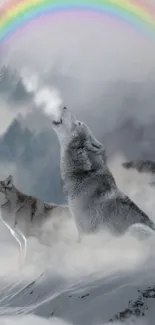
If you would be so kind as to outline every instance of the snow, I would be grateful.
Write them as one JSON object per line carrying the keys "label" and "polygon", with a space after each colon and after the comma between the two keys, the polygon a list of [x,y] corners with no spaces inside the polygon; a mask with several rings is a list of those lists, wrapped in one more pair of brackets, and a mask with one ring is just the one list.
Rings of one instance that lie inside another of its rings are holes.
{"label": "snow", "polygon": [[[128,325],[132,324],[141,325],[154,325],[155,283],[155,276],[154,272],[155,266],[155,238],[153,234],[142,240],[129,232],[124,236],[117,238],[105,231],[84,238],[81,242],[77,242],[77,234],[74,222],[68,219],[65,225],[50,246],[40,245],[36,239],[32,238],[28,240],[28,255],[24,268],[19,262],[19,248],[7,229],[1,223],[0,230],[1,239],[0,246],[1,251],[0,260],[1,264],[0,273],[0,324],[11,325],[18,324],[23,325],[27,324],[34,325],[90,325],[123,324]],[[155,190],[147,185],[146,177],[141,176],[141,183],[138,182],[138,172],[136,178],[134,173],[134,182],[125,183],[128,176],[118,171],[117,165],[118,159],[110,167],[117,176],[117,183],[133,198],[135,194],[135,200],[141,206],[145,206],[145,210],[149,213],[154,207],[154,198]],[[132,181],[132,172],[129,177]],[[123,184],[122,174],[124,179]]]}

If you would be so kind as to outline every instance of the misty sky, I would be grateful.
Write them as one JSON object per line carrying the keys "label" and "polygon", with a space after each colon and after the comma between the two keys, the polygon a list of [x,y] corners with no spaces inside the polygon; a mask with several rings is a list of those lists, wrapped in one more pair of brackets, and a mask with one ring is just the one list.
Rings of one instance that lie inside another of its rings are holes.
{"label": "misty sky", "polygon": [[[38,110],[33,96],[24,85],[23,72],[28,71],[30,76],[36,77],[41,87],[46,87],[50,90],[57,89],[64,104],[74,111],[77,117],[88,123],[97,137],[106,144],[109,155],[121,150],[130,157],[141,156],[154,157],[154,151],[152,147],[154,143],[155,99],[154,91],[155,87],[155,36],[149,36],[143,31],[111,19],[103,15],[95,13],[83,14],[59,13],[30,23],[10,38],[1,49],[0,63],[7,66],[7,72],[2,73],[0,87],[0,127],[1,143],[0,158],[1,164],[0,175],[5,175],[11,170],[17,182],[22,188],[46,198],[51,184],[57,188],[55,196],[51,195],[51,199],[55,200],[60,188],[59,172],[59,149],[57,140],[52,130],[49,122]],[[19,121],[21,128],[14,124],[10,131],[11,124],[16,117]],[[38,185],[42,181],[43,189],[39,192]],[[25,112],[24,118],[17,114]],[[28,157],[32,155],[32,162],[28,161]],[[45,136],[47,145],[42,144]],[[45,149],[44,160],[41,151]],[[51,178],[51,182],[49,185],[49,173]],[[3,168],[8,162],[8,168]],[[24,132],[27,126],[29,131]],[[16,76],[13,74],[16,69]]]}

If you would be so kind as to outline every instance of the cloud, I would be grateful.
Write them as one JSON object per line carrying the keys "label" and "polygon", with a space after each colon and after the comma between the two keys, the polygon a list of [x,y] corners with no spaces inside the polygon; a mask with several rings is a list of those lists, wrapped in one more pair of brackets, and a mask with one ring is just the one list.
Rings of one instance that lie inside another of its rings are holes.
{"label": "cloud", "polygon": [[[58,91],[62,100],[77,112],[79,116],[86,112],[84,116],[92,125],[97,123],[104,114],[108,115],[111,108],[111,117],[113,124],[116,118],[118,112],[122,111],[122,98],[129,87],[127,83],[125,90],[124,80],[131,83],[139,82],[141,83],[155,80],[154,74],[155,68],[154,58],[155,54],[155,38],[148,36],[146,30],[139,29],[135,26],[129,26],[125,23],[115,20],[103,14],[91,13],[68,13],[60,12],[40,18],[36,21],[29,22],[24,28],[20,28],[17,32],[8,39],[2,48],[2,63],[7,65],[12,70],[16,69],[21,78],[23,70],[28,70],[33,80],[33,85],[38,80],[42,87],[42,94],[36,99],[43,102],[43,97],[49,98],[49,89]],[[6,112],[11,108],[16,107],[17,111],[31,111],[32,99],[30,94],[31,92],[27,87],[27,94],[21,91],[23,78],[20,81],[20,88],[10,94],[12,102],[5,97],[5,108]],[[110,86],[110,91],[105,87],[123,80],[122,86],[122,94],[119,88],[118,93]],[[124,106],[125,118],[131,110],[134,115],[133,109],[126,107],[126,102]],[[4,125],[1,134],[10,122],[11,117],[7,112],[8,120]],[[38,123],[41,124],[42,118],[37,116]],[[34,115],[27,120],[33,120],[36,126]],[[110,98],[107,104],[106,91]],[[110,124],[104,116],[106,126]],[[96,107],[93,113],[93,106]]]}
{"label": "cloud", "polygon": [[[8,159],[7,169],[1,167],[1,175],[12,170],[17,183],[22,189],[50,200],[56,200],[60,193],[60,202],[63,198],[59,167],[59,148],[57,140],[51,128],[50,120],[45,117],[40,110],[40,106],[44,105],[47,109],[53,105],[63,103],[73,110],[77,118],[85,121],[91,128],[94,133],[105,145],[109,157],[121,151],[129,158],[155,158],[154,149],[154,136],[155,118],[154,107],[155,97],[154,93],[155,81],[154,73],[155,39],[149,36],[142,30],[114,20],[101,14],[93,13],[75,13],[59,13],[47,16],[28,24],[8,39],[2,50],[1,65],[7,64],[0,85],[0,127],[1,143],[0,158],[5,167]],[[16,117],[20,125],[13,124]],[[41,182],[43,186],[37,186]]]}
{"label": "cloud", "polygon": [[[73,110],[77,117],[87,122],[97,137],[104,142],[110,157],[121,151],[128,157],[150,157],[155,158],[154,145],[155,114],[154,109],[155,97],[154,93],[155,83],[155,39],[146,35],[143,31],[132,28],[98,14],[69,14],[59,13],[31,23],[17,33],[4,44],[1,60],[1,65],[6,64],[5,76],[0,84],[0,174],[3,179],[9,172],[13,173],[17,187],[28,194],[33,194],[47,201],[62,202],[63,197],[59,166],[59,147],[55,136],[51,130],[50,122],[40,112],[39,108],[42,104],[47,108],[55,103],[55,98],[61,100]],[[81,279],[86,276],[94,274],[113,280],[119,273],[120,277],[125,273],[138,273],[144,270],[145,275],[152,276],[154,269],[154,239],[142,243],[128,235],[119,239],[111,238],[106,232],[87,238],[80,244],[76,244],[72,225],[68,225],[62,231],[61,235],[50,249],[43,247],[33,240],[28,242],[29,250],[29,258],[28,263],[22,275],[24,279],[48,268],[50,277],[45,281],[50,290],[46,292],[41,288],[38,303],[42,303],[42,299],[49,298],[51,307],[53,278],[55,287],[55,275],[68,279]],[[149,181],[134,174],[127,175],[120,169],[120,164],[124,157],[120,156],[111,161],[111,168],[119,186],[125,192],[154,219],[154,190],[145,185]],[[16,275],[18,262],[18,247],[4,226],[0,224],[1,250],[1,272],[12,281],[11,277]],[[60,319],[44,319],[31,315],[20,318],[16,317],[1,317],[1,324],[8,325],[20,324],[24,325],[28,323],[38,325],[69,325]],[[25,300],[22,294],[16,301],[18,307],[19,300],[27,303],[29,308],[29,299]],[[66,299],[62,304],[62,308],[66,309]],[[92,307],[92,319],[95,311]],[[38,284],[34,289],[40,289]],[[124,288],[127,282],[123,282]],[[77,298],[75,305],[79,302]]]}
{"label": "cloud", "polygon": [[58,13],[43,18],[35,22],[30,23],[22,30],[11,38],[7,43],[6,52],[8,62],[14,62],[19,67],[25,65],[29,65],[42,73],[51,69],[56,65],[60,72],[80,78],[82,80],[99,80],[104,81],[124,78],[129,78],[132,80],[141,80],[146,78],[155,67],[154,61],[155,45],[154,37],[148,37],[142,29],[139,31],[137,27],[133,26],[133,28],[109,18],[104,15],[93,13],[89,14],[67,13]]}

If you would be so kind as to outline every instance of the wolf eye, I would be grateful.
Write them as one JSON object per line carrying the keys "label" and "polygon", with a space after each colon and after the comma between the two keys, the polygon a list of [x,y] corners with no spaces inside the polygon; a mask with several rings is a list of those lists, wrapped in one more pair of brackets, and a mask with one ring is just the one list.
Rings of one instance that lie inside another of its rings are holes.
{"label": "wolf eye", "polygon": [[97,149],[100,149],[100,146],[96,145],[92,143],[92,146]]}
{"label": "wolf eye", "polygon": [[80,125],[81,127],[82,123],[78,121],[78,125]]}

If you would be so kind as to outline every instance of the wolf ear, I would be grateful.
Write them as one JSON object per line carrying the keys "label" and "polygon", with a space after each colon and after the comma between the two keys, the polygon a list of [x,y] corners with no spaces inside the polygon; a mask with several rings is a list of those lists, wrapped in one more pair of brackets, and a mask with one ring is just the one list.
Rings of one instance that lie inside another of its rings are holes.
{"label": "wolf ear", "polygon": [[103,144],[98,141],[94,136],[91,136],[87,138],[86,142],[86,146],[88,149],[88,150],[97,154],[101,154],[104,149],[104,148]]}
{"label": "wolf ear", "polygon": [[5,186],[9,188],[12,188],[13,184],[13,179],[12,175],[10,175],[5,179],[4,184]]}

